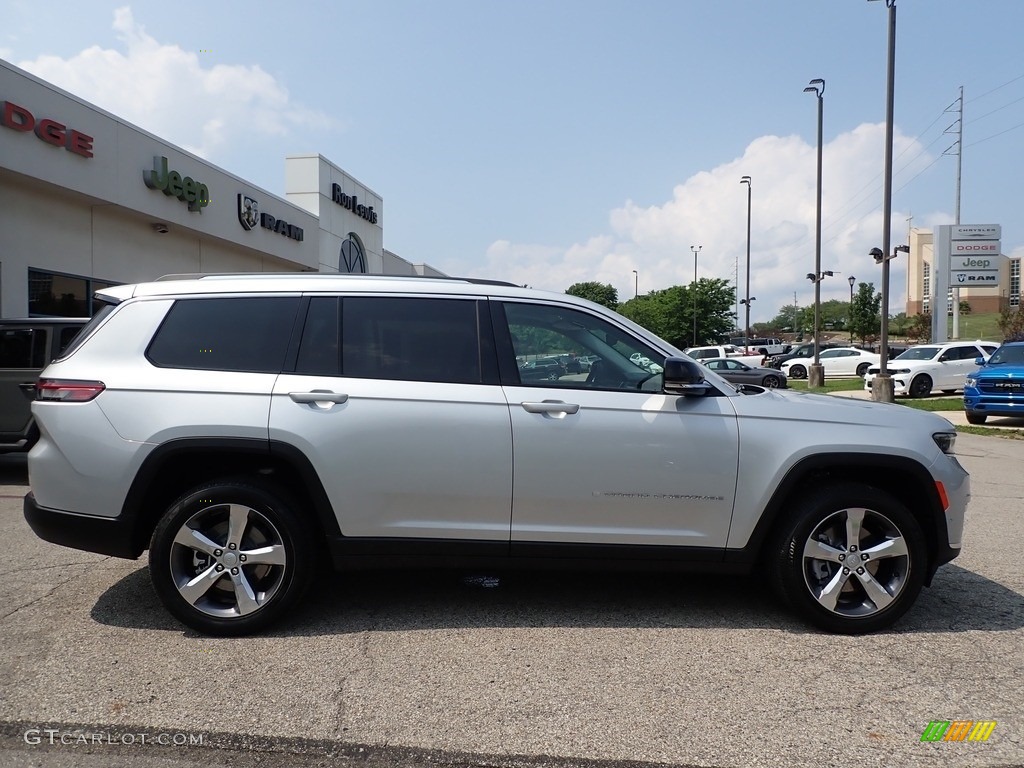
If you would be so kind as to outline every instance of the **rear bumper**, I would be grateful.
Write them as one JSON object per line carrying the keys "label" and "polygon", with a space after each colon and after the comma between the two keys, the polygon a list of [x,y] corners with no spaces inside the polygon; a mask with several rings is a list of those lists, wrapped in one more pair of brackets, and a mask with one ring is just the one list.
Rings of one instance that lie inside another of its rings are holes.
{"label": "rear bumper", "polygon": [[36,504],[34,493],[30,492],[24,497],[23,508],[26,521],[35,534],[43,540],[66,547],[111,556],[135,560],[144,551],[133,542],[134,534],[133,526],[127,521],[120,518],[95,517],[46,508]]}

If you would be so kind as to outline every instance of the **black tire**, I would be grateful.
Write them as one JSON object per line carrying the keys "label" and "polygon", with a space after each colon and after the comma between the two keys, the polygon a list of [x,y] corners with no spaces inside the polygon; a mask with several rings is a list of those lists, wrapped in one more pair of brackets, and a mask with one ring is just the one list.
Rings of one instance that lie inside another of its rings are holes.
{"label": "black tire", "polygon": [[804,366],[800,365],[791,366],[789,373],[790,377],[797,379],[803,379],[807,377],[807,370]]}
{"label": "black tire", "polygon": [[781,382],[780,378],[776,376],[772,375],[766,375],[762,380],[762,386],[769,388],[777,388],[780,386]]}
{"label": "black tire", "polygon": [[[827,631],[844,634],[862,634],[890,626],[912,606],[924,583],[928,558],[924,535],[917,521],[905,506],[888,494],[870,486],[854,483],[844,483],[813,491],[795,506],[791,515],[782,522],[767,551],[767,569],[776,592],[806,621]],[[851,545],[851,529],[858,533],[856,543]],[[847,569],[850,558],[855,558],[856,567]],[[875,557],[882,554],[881,546],[892,554]]]}
{"label": "black tire", "polygon": [[856,375],[862,378],[864,378],[870,366],[870,363],[862,363],[857,367],[856,371]]}
{"label": "black tire", "polygon": [[[234,636],[256,633],[281,618],[303,594],[315,570],[316,558],[307,525],[294,512],[282,490],[238,480],[219,480],[192,489],[177,500],[158,523],[150,542],[149,565],[154,588],[166,608],[184,624],[205,635]],[[208,543],[194,536],[201,533]],[[192,584],[191,598],[185,593]]]}
{"label": "black tire", "polygon": [[978,414],[967,411],[965,414],[967,422],[972,425],[984,425],[987,419],[987,414]]}
{"label": "black tire", "polygon": [[944,389],[942,390],[941,390],[943,394],[950,395],[954,394],[957,391],[954,389]]}
{"label": "black tire", "polygon": [[933,385],[932,379],[927,374],[921,374],[913,378],[908,388],[908,394],[914,398],[919,398],[928,396],[931,392]]}

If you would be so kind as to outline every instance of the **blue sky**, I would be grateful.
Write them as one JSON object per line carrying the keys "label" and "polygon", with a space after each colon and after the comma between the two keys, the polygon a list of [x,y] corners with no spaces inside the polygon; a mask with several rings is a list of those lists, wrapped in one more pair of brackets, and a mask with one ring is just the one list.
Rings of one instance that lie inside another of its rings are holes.
{"label": "blue sky", "polygon": [[[825,78],[823,268],[842,273],[823,283],[823,298],[849,298],[848,275],[880,284],[878,270],[866,253],[881,242],[881,186],[887,22],[885,3],[862,0],[565,1],[377,0],[358,2],[89,2],[6,0],[0,56],[275,193],[284,195],[284,155],[315,151],[331,159],[384,197],[384,246],[412,261],[425,261],[453,274],[499,278],[556,290],[589,278],[613,283],[623,299],[632,296],[637,269],[640,293],[693,279],[692,245],[701,245],[698,275],[733,280],[737,261],[744,282],[746,195],[740,176],[753,176],[752,320],[768,320],[784,303],[810,304],[814,293],[804,274],[813,270],[816,99],[802,90],[811,78]],[[956,159],[942,154],[957,138],[943,133],[958,117],[945,112],[965,86],[962,223],[1002,223],[1004,253],[1024,254],[1021,183],[1024,167],[1024,59],[1020,46],[1024,4],[1019,0],[899,0],[898,17],[893,243],[904,242],[910,215],[916,227],[953,223]],[[899,310],[905,286],[903,266],[894,261],[893,308]]]}

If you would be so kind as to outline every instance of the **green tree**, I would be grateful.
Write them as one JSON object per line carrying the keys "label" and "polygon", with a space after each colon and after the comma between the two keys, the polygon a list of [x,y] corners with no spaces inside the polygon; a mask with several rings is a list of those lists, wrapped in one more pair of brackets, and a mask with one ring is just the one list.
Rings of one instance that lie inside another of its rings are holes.
{"label": "green tree", "polygon": [[889,325],[891,333],[896,336],[906,336],[911,322],[906,313],[902,312],[890,317],[890,323]]}
{"label": "green tree", "polygon": [[694,326],[694,309],[696,302],[697,333],[697,345],[712,343],[727,335],[734,329],[736,320],[733,307],[735,299],[734,287],[727,280],[702,278],[694,286],[675,286],[636,297],[619,305],[618,312],[676,346],[682,348],[693,346]]}
{"label": "green tree", "polygon": [[874,337],[879,333],[881,326],[880,306],[881,302],[881,294],[875,292],[873,283],[860,282],[858,286],[858,290],[853,299],[852,306],[850,327],[855,335],[861,338],[862,343],[867,343],[869,337]]}
{"label": "green tree", "polygon": [[618,308],[618,299],[617,290],[610,284],[605,284],[594,281],[575,283],[567,289],[564,293],[592,301],[613,310]]}
{"label": "green tree", "polygon": [[959,313],[962,315],[967,315],[971,314],[972,310],[969,301],[961,300],[959,303]]}
{"label": "green tree", "polygon": [[912,317],[906,332],[907,337],[916,341],[926,343],[931,340],[931,334],[932,318],[931,313],[926,312]]}
{"label": "green tree", "polygon": [[1012,309],[1008,307],[1001,311],[997,324],[1000,330],[1003,334],[1005,340],[1024,340],[1024,312],[1019,307]]}

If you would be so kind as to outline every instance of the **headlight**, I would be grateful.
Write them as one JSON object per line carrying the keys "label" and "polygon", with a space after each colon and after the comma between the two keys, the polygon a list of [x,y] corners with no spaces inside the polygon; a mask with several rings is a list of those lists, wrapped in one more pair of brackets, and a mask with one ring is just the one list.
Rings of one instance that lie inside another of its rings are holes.
{"label": "headlight", "polygon": [[946,454],[953,454],[956,438],[956,432],[944,432],[940,433],[933,433],[932,438],[941,451]]}
{"label": "headlight", "polygon": [[910,369],[903,368],[901,369],[895,369],[891,371],[891,373],[898,374],[907,374],[912,373]]}
{"label": "headlight", "polygon": [[973,388],[977,386],[977,379],[973,377],[968,376],[965,381],[965,386]]}

